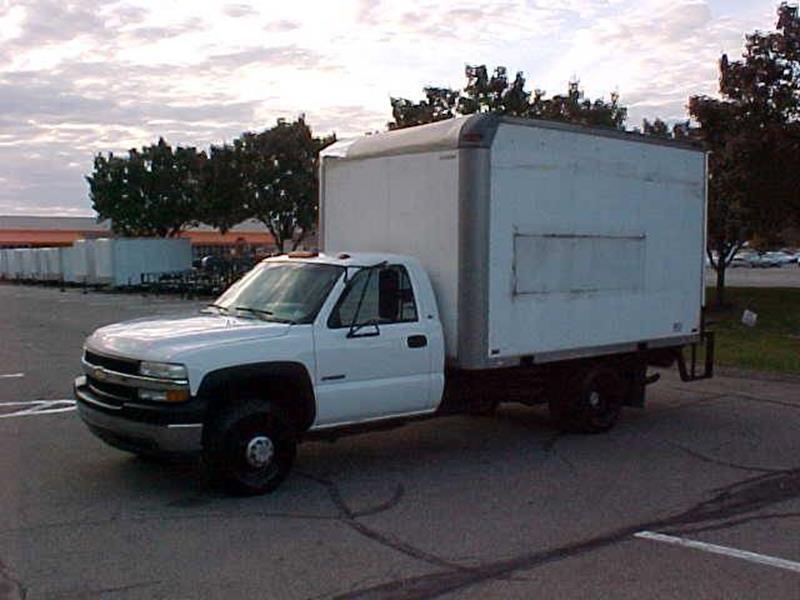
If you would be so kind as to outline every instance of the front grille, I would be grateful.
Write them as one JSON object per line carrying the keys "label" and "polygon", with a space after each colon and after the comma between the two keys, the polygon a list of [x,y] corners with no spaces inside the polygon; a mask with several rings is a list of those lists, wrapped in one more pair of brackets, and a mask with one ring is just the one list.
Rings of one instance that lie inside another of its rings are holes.
{"label": "front grille", "polygon": [[98,395],[100,400],[113,405],[122,405],[125,401],[137,400],[137,392],[136,388],[124,386],[108,382],[100,381],[91,376],[87,376],[87,383],[91,391]]}
{"label": "front grille", "polygon": [[91,365],[103,367],[111,371],[114,371],[119,373],[135,375],[139,373],[140,361],[130,359],[116,358],[102,355],[86,350],[84,360]]}

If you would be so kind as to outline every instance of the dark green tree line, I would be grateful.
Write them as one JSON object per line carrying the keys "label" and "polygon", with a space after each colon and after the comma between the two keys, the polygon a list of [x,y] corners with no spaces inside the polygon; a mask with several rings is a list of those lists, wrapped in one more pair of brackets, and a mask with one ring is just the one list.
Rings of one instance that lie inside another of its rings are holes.
{"label": "dark green tree line", "polygon": [[139,150],[131,149],[126,156],[100,155],[95,156],[93,173],[86,177],[93,206],[99,217],[111,219],[114,233],[127,236],[176,236],[187,226],[201,222],[214,226],[224,233],[236,224],[251,218],[261,221],[273,236],[280,251],[289,244],[295,249],[315,226],[317,215],[317,158],[320,150],[334,139],[315,137],[302,116],[294,122],[279,120],[275,126],[260,133],[245,133],[231,143],[212,147],[206,152],[190,147],[172,147],[163,140]]}
{"label": "dark green tree line", "polygon": [[780,241],[780,232],[789,225],[800,223],[800,73],[800,20],[797,7],[783,3],[779,6],[775,31],[754,33],[747,36],[742,60],[732,61],[724,54],[719,62],[721,99],[694,95],[689,101],[689,112],[699,125],[690,133],[702,142],[709,151],[709,256],[717,273],[717,305],[724,305],[725,273],[735,253],[748,240],[754,237],[774,243]]}
{"label": "dark green tree line", "polygon": [[467,115],[482,112],[488,112],[517,117],[543,119],[619,129],[623,129],[628,111],[619,104],[619,96],[613,92],[609,101],[598,99],[593,101],[585,97],[577,82],[570,82],[566,93],[548,98],[542,90],[526,91],[526,81],[522,72],[517,72],[513,80],[509,79],[506,67],[499,66],[490,74],[485,65],[465,67],[466,84],[462,90],[438,87],[427,87],[423,89],[424,99],[417,101],[401,98],[391,98],[393,121],[388,124],[389,129],[398,129],[448,119],[458,115]]}

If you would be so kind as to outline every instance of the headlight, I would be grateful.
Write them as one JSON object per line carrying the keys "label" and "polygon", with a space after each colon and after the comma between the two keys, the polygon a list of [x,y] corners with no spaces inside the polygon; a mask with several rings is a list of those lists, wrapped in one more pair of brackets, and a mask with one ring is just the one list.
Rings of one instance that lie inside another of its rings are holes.
{"label": "headlight", "polygon": [[153,362],[143,361],[140,365],[139,371],[141,375],[157,378],[166,379],[188,379],[187,371],[185,366],[180,364]]}

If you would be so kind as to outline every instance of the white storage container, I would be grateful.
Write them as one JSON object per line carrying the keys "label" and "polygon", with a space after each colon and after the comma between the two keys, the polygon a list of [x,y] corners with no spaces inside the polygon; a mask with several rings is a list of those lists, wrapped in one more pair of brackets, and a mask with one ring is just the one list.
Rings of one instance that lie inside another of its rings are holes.
{"label": "white storage container", "polygon": [[191,245],[189,239],[139,238],[114,238],[97,240],[96,251],[97,277],[99,282],[119,287],[140,284],[144,274],[156,274],[183,271],[191,269]]}
{"label": "white storage container", "polygon": [[44,280],[46,263],[45,263],[44,248],[35,248],[32,250],[33,260],[33,280],[40,281]]}
{"label": "white storage container", "polygon": [[116,239],[105,238],[101,238],[94,241],[95,282],[102,285],[114,284],[114,254]]}
{"label": "white storage container", "polygon": [[35,267],[34,249],[28,248],[24,248],[21,255],[22,259],[21,278],[27,280],[34,279],[36,270]]}
{"label": "white storage container", "polygon": [[44,257],[45,267],[44,271],[46,280],[51,281],[59,281],[61,277],[60,248],[53,247],[51,248],[46,248],[44,252]]}
{"label": "white storage container", "polygon": [[10,257],[10,275],[12,279],[19,279],[23,278],[24,272],[24,249],[12,249]]}
{"label": "white storage container", "polygon": [[61,279],[66,283],[78,283],[75,273],[75,267],[74,260],[75,250],[71,247],[62,247],[58,249],[58,255],[59,267]]}
{"label": "white storage container", "polygon": [[485,368],[636,350],[644,342],[650,347],[685,343],[698,338],[704,291],[704,257],[706,221],[706,155],[696,148],[640,135],[546,122],[479,115],[336,143],[322,152],[320,214],[321,243],[328,253],[352,250],[402,253],[417,257],[429,273],[435,289],[445,333],[448,362],[456,367]]}
{"label": "white storage container", "polygon": [[94,240],[81,239],[74,242],[73,247],[73,269],[75,278],[77,283],[86,284],[96,284],[94,245]]}

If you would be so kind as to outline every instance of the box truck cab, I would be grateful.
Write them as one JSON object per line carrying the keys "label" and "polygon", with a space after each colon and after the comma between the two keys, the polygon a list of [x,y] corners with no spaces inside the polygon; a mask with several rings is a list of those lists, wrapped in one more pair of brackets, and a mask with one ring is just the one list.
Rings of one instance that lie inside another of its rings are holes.
{"label": "box truck cab", "polygon": [[[712,375],[713,339],[702,323],[706,163],[699,150],[629,134],[480,115],[335,144],[321,155],[320,236],[327,253],[293,253],[264,260],[198,315],[169,319],[148,319],[102,327],[87,339],[83,360],[84,375],[74,382],[80,415],[92,431],[111,445],[144,455],[201,452],[213,474],[239,492],[261,493],[275,489],[290,471],[298,441],[404,424],[410,420],[460,413],[491,413],[500,402],[547,403],[559,428],[595,433],[613,427],[623,405],[643,406],[648,364],[668,365],[677,361],[686,380]],[[707,344],[705,369],[686,368],[682,349]]]}

